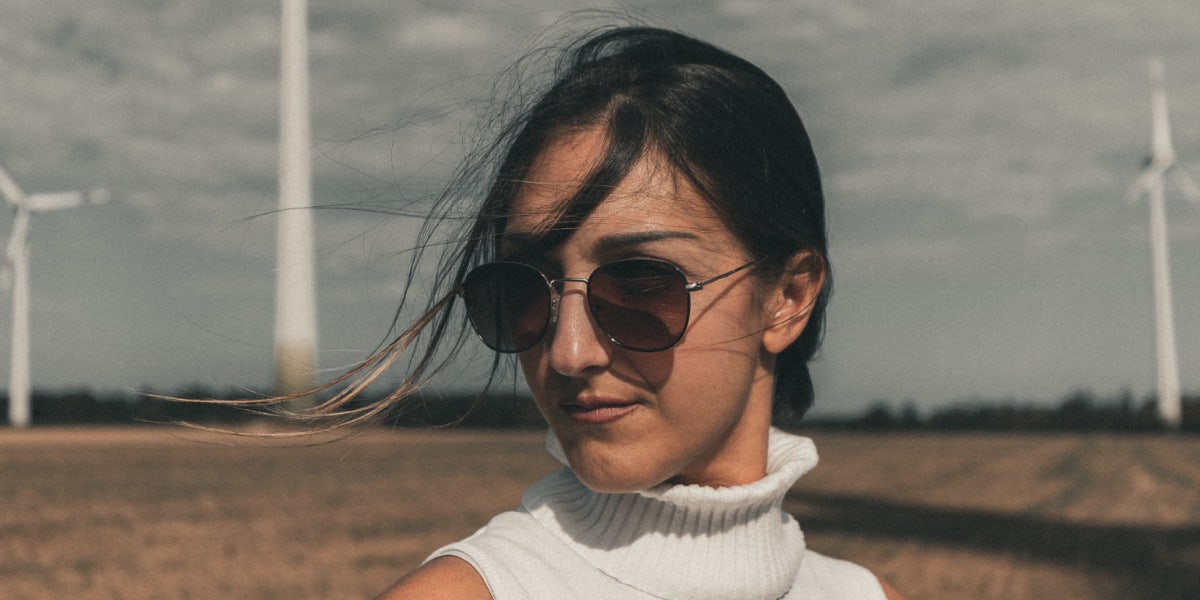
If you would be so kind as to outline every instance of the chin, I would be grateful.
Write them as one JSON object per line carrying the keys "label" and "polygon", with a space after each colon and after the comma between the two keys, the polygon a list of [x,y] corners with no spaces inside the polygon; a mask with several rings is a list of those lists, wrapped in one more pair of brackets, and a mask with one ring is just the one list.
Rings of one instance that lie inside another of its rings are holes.
{"label": "chin", "polygon": [[610,461],[598,461],[593,457],[585,456],[581,453],[568,451],[569,462],[574,473],[585,486],[595,492],[614,494],[635,492],[653,487],[665,481],[668,477],[650,473],[641,472],[620,465],[620,461],[614,461],[616,464],[604,464]]}
{"label": "chin", "polygon": [[594,476],[575,470],[577,476],[583,484],[591,490],[598,493],[611,494],[631,493],[646,489],[656,484],[645,484],[638,481],[634,481],[621,477]]}

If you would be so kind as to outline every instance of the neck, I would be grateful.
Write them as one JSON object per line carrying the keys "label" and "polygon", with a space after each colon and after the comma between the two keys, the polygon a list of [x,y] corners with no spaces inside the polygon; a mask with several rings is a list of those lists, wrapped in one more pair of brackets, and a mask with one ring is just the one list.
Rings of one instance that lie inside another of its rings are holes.
{"label": "neck", "polygon": [[[782,596],[794,580],[804,549],[803,537],[794,519],[781,510],[782,499],[797,478],[816,464],[816,454],[810,440],[770,429],[770,451],[765,460],[765,476],[747,485],[724,487],[662,484],[636,493],[616,494],[595,493],[581,484],[567,468],[531,487],[521,502],[526,510],[596,568],[625,584],[660,598],[697,600],[737,598],[773,600]],[[552,436],[548,436],[548,448],[564,462]],[[686,558],[687,569],[677,562]]]}

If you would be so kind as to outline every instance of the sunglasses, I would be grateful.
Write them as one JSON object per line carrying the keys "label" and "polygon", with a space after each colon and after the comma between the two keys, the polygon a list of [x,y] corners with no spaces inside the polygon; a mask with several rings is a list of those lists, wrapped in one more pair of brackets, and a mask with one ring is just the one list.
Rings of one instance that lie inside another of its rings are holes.
{"label": "sunglasses", "polygon": [[530,264],[502,261],[481,265],[469,271],[457,292],[464,300],[469,319],[475,331],[488,347],[499,352],[514,353],[530,349],[542,339],[551,323],[556,322],[562,293],[555,288],[556,284],[578,282],[586,285],[587,302],[594,321],[612,342],[625,349],[642,352],[654,352],[669,349],[680,341],[689,321],[690,293],[701,290],[704,286],[757,264],[761,259],[746,263],[732,270],[701,281],[690,282],[677,266],[667,261],[645,258],[631,258],[608,263],[597,268],[586,278],[549,278]]}

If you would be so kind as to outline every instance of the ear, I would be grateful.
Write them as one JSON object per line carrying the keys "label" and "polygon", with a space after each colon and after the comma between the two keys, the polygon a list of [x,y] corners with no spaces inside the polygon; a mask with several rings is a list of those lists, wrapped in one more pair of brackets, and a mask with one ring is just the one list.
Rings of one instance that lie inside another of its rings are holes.
{"label": "ear", "polygon": [[789,260],[782,275],[769,291],[769,295],[764,305],[767,311],[768,324],[763,333],[763,348],[772,354],[779,354],[794,342],[803,332],[823,287],[826,275],[826,263],[819,253],[807,250],[795,253]]}

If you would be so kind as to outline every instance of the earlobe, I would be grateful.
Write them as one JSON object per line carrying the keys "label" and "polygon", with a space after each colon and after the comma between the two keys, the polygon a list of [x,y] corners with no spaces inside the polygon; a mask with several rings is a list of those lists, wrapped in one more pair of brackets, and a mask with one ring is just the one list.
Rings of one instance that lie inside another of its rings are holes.
{"label": "earlobe", "polygon": [[763,336],[764,349],[773,354],[780,353],[793,343],[803,332],[822,291],[825,279],[825,261],[821,255],[812,251],[801,251],[790,258],[784,272],[772,291],[768,307],[768,324]]}

